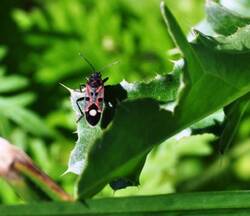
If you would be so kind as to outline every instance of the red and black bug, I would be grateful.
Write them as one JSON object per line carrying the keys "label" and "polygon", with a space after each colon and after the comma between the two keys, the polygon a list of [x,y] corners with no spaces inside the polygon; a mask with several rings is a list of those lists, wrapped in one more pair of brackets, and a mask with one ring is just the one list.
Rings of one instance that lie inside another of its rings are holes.
{"label": "red and black bug", "polygon": [[[104,90],[105,92],[104,83],[109,79],[107,78],[103,79],[102,80],[101,73],[96,71],[94,67],[85,57],[81,55],[82,58],[89,64],[93,71],[93,72],[87,79],[87,80],[86,84],[81,84],[80,87],[80,92],[84,93],[83,94],[83,97],[78,98],[76,101],[77,106],[81,114],[80,119],[79,117],[78,122],[85,114],[85,117],[87,121],[90,125],[95,126],[99,121],[101,117],[104,107]],[[81,107],[79,103],[80,103],[84,105]]]}

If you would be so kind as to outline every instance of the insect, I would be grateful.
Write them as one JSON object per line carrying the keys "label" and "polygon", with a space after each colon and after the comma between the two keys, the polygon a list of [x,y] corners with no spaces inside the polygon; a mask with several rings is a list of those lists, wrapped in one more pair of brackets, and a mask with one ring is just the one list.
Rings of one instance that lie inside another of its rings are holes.
{"label": "insect", "polygon": [[[102,79],[101,73],[97,71],[96,70],[94,66],[82,55],[80,54],[81,57],[89,64],[92,69],[92,73],[87,79],[87,80],[86,84],[81,84],[80,87],[80,92],[84,93],[83,94],[83,97],[78,98],[76,101],[77,106],[81,114],[81,115],[77,121],[78,122],[85,114],[85,117],[88,123],[93,126],[97,125],[101,117],[104,107],[104,93],[105,89],[104,84],[108,79],[109,78]],[[84,104],[81,108],[80,103]],[[113,62],[112,65],[116,63],[118,62]],[[112,64],[108,65],[109,66]]]}

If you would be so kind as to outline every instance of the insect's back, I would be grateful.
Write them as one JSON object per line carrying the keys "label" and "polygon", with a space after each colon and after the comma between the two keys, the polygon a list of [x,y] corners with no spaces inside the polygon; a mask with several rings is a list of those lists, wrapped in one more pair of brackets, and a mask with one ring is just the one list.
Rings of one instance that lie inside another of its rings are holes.
{"label": "insect's back", "polygon": [[85,103],[84,110],[86,117],[86,119],[90,125],[95,126],[99,121],[101,117],[102,111],[103,113],[104,99],[104,82],[101,77],[101,75],[99,72],[95,72],[90,75],[86,84],[85,94]]}

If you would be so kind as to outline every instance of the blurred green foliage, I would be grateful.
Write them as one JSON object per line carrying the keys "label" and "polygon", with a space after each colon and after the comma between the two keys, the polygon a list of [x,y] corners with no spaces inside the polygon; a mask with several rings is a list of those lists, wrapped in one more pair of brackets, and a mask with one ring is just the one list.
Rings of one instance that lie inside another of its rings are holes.
{"label": "blurred green foliage", "polygon": [[[172,66],[171,59],[176,59],[171,50],[173,45],[167,32],[160,14],[158,0],[137,1],[127,0],[114,1],[66,0],[45,1],[33,0],[19,0],[1,2],[0,13],[0,24],[1,28],[0,43],[0,135],[6,138],[26,151],[44,171],[62,185],[68,193],[73,193],[76,176],[72,175],[61,176],[66,169],[70,152],[73,148],[77,136],[72,133],[76,128],[74,115],[71,110],[67,93],[59,84],[59,81],[76,89],[90,72],[88,65],[78,55],[79,51],[85,54],[98,69],[115,60],[120,60],[120,63],[103,72],[105,76],[110,76],[109,83],[115,84],[124,79],[131,81],[147,80],[158,74],[165,74],[171,71]],[[209,128],[209,133],[189,137],[182,139],[173,139],[166,142],[150,154],[142,174],[142,186],[116,192],[114,195],[167,193],[177,191],[228,189],[248,189],[250,185],[250,110],[248,109],[240,125],[237,135],[233,141],[233,147],[223,156],[219,156],[217,149],[216,134],[220,134],[222,129],[219,124]],[[179,20],[183,29],[187,34],[190,27],[198,23],[204,17],[204,0],[168,0],[166,2]],[[1,180],[0,185],[0,203],[13,203],[20,202],[10,187]],[[107,187],[96,196],[113,196],[111,189]]]}

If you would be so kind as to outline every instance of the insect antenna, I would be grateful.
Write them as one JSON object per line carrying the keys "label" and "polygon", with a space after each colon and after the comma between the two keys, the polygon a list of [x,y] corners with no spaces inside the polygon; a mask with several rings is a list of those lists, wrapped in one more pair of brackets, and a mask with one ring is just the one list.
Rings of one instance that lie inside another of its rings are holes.
{"label": "insect antenna", "polygon": [[113,66],[114,65],[118,63],[120,63],[120,61],[118,60],[105,66],[99,70],[97,71],[101,72],[108,68]]}
{"label": "insect antenna", "polygon": [[94,73],[96,71],[94,66],[92,64],[82,53],[79,53],[79,55],[81,58],[82,59],[86,61],[88,63]]}

